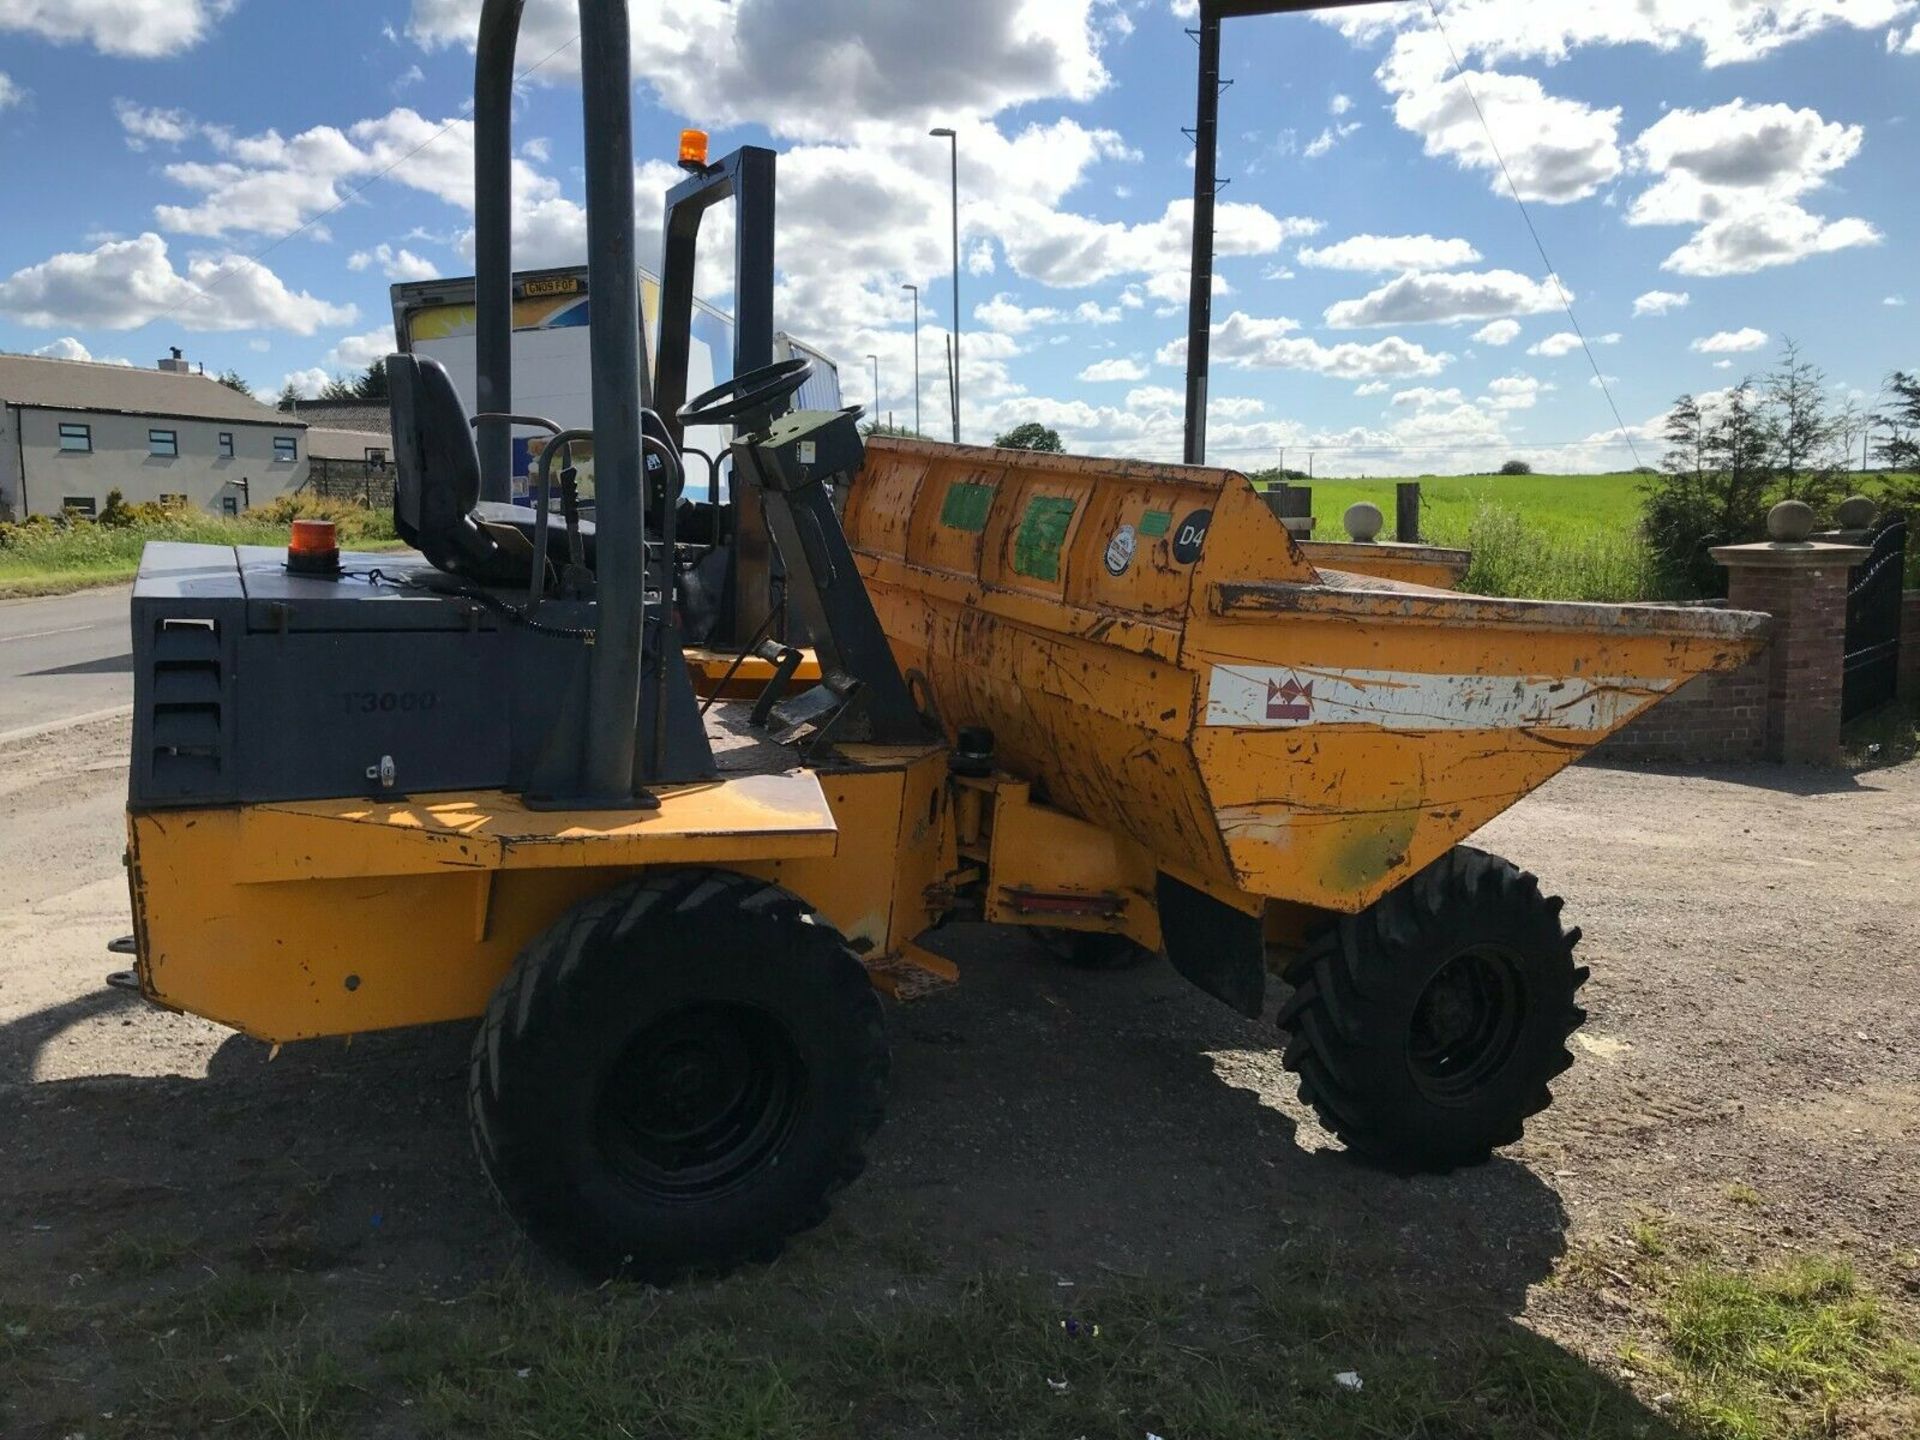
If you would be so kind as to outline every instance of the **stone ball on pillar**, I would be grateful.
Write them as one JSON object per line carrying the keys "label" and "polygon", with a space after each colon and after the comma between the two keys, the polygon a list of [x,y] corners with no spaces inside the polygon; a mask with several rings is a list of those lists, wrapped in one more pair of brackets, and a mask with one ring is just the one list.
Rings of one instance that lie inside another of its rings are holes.
{"label": "stone ball on pillar", "polygon": [[1835,512],[1836,527],[1843,530],[1864,530],[1870,528],[1874,522],[1877,512],[1876,502],[1868,496],[1855,495],[1841,502]]}
{"label": "stone ball on pillar", "polygon": [[1384,517],[1379,507],[1370,502],[1362,501],[1349,506],[1343,517],[1344,527],[1352,540],[1358,542],[1372,542],[1378,537],[1384,525]]}
{"label": "stone ball on pillar", "polygon": [[1796,500],[1787,500],[1774,505],[1767,516],[1767,527],[1770,538],[1777,543],[1806,543],[1816,527],[1816,517],[1811,507],[1804,502]]}

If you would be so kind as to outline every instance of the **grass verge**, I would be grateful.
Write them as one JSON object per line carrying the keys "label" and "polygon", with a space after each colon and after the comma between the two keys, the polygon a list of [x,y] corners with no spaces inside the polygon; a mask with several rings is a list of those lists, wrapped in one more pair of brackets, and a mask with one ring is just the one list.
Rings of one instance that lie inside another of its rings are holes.
{"label": "grass verge", "polygon": [[0,598],[58,594],[133,579],[146,543],[164,541],[229,545],[285,545],[293,518],[308,517],[335,520],[344,547],[376,550],[398,547],[389,513],[338,503],[290,496],[242,517],[230,518],[149,506],[135,507],[132,523],[118,524],[77,521],[0,525]]}

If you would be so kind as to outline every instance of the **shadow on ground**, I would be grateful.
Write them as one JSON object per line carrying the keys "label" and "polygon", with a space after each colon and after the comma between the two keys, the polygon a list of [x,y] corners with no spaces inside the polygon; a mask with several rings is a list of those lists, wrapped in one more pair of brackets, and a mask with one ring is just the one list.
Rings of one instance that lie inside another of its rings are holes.
{"label": "shadow on ground", "polygon": [[[1375,1368],[1374,1404],[1406,1391],[1417,1435],[1565,1433],[1670,1435],[1675,1433],[1600,1372],[1514,1321],[1563,1250],[1567,1219],[1556,1193],[1525,1166],[1503,1159],[1447,1178],[1394,1179],[1353,1165],[1303,1119],[1266,1027],[1247,1024],[1159,966],[1112,976],[1049,968],[1027,944],[975,929],[946,939],[969,983],[891,1012],[895,1093],[866,1175],[840,1197],[834,1216],[773,1266],[647,1302],[646,1324],[621,1334],[640,1372],[653,1363],[647,1337],[720,1304],[746,1306],[735,1330],[782,1359],[782,1315],[803,1335],[849,1335],[839,1349],[877,1355],[871,1396],[812,1396],[807,1340],[795,1341],[789,1389],[841,1411],[840,1434],[1053,1434],[1037,1369],[1082,1363],[1036,1332],[1028,1376],[1011,1339],[1009,1385],[1033,1385],[1031,1416],[925,1377],[957,1345],[999,1354],[992,1325],[1026,1334],[1041,1313],[1069,1322],[1084,1303],[1116,1306],[1115,1335],[1143,1305],[1170,1361],[1205,1354],[1205,1374],[1181,1381],[1186,1429],[1168,1440],[1243,1431],[1203,1419],[1208,1384],[1247,1389],[1234,1413],[1287,1429],[1328,1402],[1334,1370]],[[465,1026],[269,1049],[236,1036],[219,1047],[204,1079],[103,1077],[29,1085],[34,1055],[64,1028],[139,1001],[106,991],[0,1029],[0,1232],[12,1237],[0,1307],[51,1307],[50,1345],[15,1363],[19,1434],[62,1425],[71,1412],[138,1414],[140,1393],[173,1393],[145,1373],[152,1346],[108,1347],[127,1363],[100,1364],[98,1324],[165,1315],[237,1275],[283,1282],[301,1334],[346,1337],[360,1381],[339,1395],[348,1433],[427,1434],[432,1382],[359,1345],[407,1317],[529,1282],[560,1306],[603,1303],[530,1255],[492,1203],[467,1144]],[[285,1321],[278,1308],[206,1340],[161,1343],[175,1369],[218,1374],[249,1331]],[[1078,1378],[1077,1404],[1135,1395],[1104,1368]],[[943,1323],[951,1335],[922,1353],[888,1337]],[[670,1418],[652,1433],[737,1433]],[[534,1322],[510,1307],[486,1321],[508,1331]],[[531,1391],[507,1388],[497,1413],[510,1418]],[[167,1433],[151,1412],[138,1428],[101,1434]],[[512,1434],[541,1434],[542,1420],[521,1415]],[[1420,1420],[1429,1390],[1450,1408]],[[623,1433],[574,1416],[577,1433]],[[426,1369],[479,1362],[462,1350]],[[1019,1296],[983,1313],[980,1295]]]}

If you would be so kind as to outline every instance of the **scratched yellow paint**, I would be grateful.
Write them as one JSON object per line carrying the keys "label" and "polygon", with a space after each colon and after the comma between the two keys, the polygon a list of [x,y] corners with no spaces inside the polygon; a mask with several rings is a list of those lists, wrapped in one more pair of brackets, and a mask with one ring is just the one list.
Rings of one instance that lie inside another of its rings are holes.
{"label": "scratched yellow paint", "polygon": [[[899,663],[923,676],[945,725],[990,727],[1004,762],[1064,811],[1135,842],[1162,863],[1184,866],[1215,888],[1347,912],[1363,908],[1694,674],[1738,665],[1762,643],[1764,619],[1727,612],[1482,600],[1421,586],[1457,577],[1461,557],[1422,558],[1392,546],[1336,546],[1344,573],[1319,572],[1243,477],[1229,471],[993,451],[876,437],[846,506],[848,535]],[[1370,686],[1437,690],[1458,715],[1377,723],[1209,724],[1211,686],[1220,666],[1312,682],[1350,697]],[[1040,494],[1075,505],[1052,580],[1009,575],[1007,538],[1027,497]],[[1473,714],[1500,715],[1506,690],[1550,695],[1563,684],[1599,721],[1561,726],[1544,716],[1474,728]],[[958,482],[991,483],[995,494],[982,532],[962,538],[941,522],[947,489]],[[1194,517],[1205,517],[1205,539],[1193,545]]]}

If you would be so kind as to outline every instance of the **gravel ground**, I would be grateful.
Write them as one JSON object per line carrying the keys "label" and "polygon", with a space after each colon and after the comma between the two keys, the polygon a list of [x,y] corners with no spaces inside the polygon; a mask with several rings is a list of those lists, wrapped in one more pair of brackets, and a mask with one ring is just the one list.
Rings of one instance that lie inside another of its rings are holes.
{"label": "gravel ground", "polygon": [[[966,974],[961,986],[891,1010],[896,1091],[869,1170],[811,1246],[852,1285],[880,1283],[903,1246],[945,1265],[983,1265],[1070,1277],[1104,1270],[1198,1284],[1245,1268],[1305,1226],[1391,1252],[1413,1286],[1442,1282],[1611,1370],[1626,1323],[1594,1290],[1545,1284],[1567,1250],[1617,1236],[1644,1212],[1675,1216],[1761,1258],[1778,1249],[1840,1249],[1881,1289],[1911,1284],[1920,1234],[1920,831],[1920,763],[1852,776],[1761,767],[1680,773],[1586,767],[1567,772],[1484,831],[1476,842],[1535,870],[1585,932],[1589,1021],[1554,1106],[1494,1163],[1442,1179],[1393,1180],[1353,1165],[1296,1100],[1270,1025],[1248,1024],[1157,965],[1113,976],[1058,969],[1022,940],[979,928],[941,937]],[[289,1247],[348,1282],[452,1294],[514,1263],[523,1248],[489,1201],[465,1140],[465,1027],[290,1047],[281,1053],[102,987],[108,940],[128,929],[120,856],[126,722],[107,721],[39,738],[0,754],[0,1234],[10,1290],[58,1294],[110,1283],[88,1267],[103,1245],[127,1233],[189,1239],[196,1256],[237,1257]]]}

